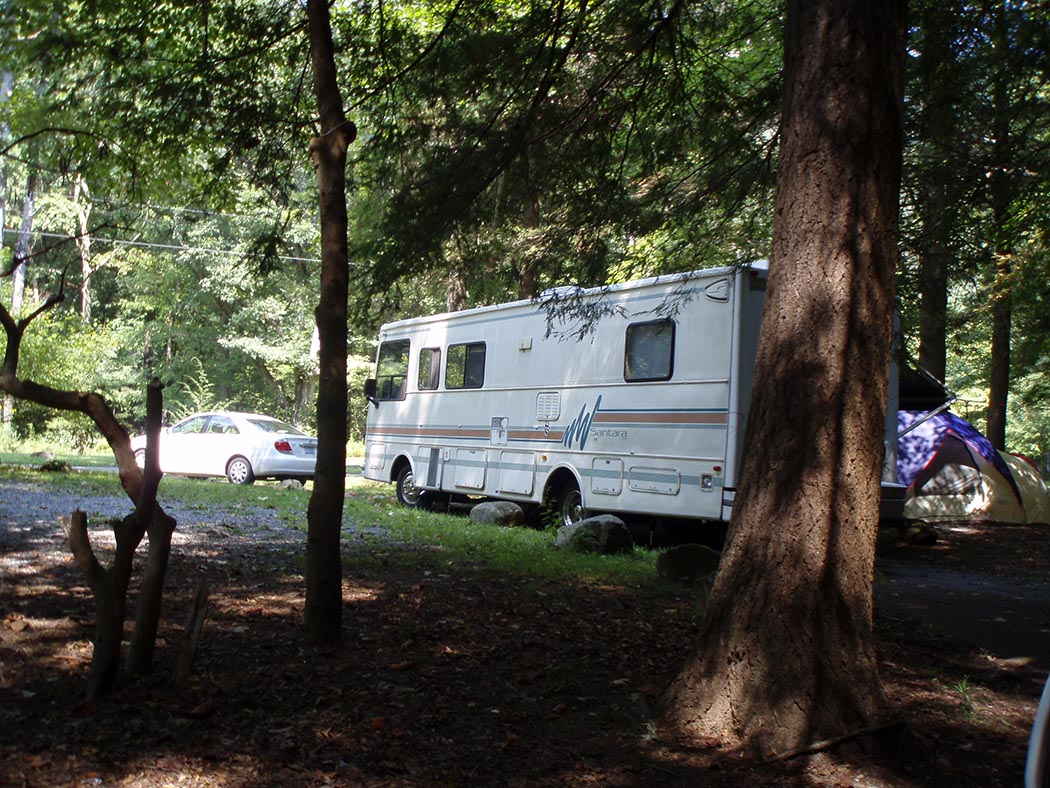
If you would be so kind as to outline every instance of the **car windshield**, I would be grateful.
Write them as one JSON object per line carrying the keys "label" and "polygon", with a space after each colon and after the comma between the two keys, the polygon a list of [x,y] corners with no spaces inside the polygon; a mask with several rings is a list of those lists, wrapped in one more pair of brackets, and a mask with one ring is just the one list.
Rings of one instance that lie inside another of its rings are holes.
{"label": "car windshield", "polygon": [[262,431],[270,433],[280,434],[305,435],[305,433],[286,423],[277,420],[252,418],[247,421]]}

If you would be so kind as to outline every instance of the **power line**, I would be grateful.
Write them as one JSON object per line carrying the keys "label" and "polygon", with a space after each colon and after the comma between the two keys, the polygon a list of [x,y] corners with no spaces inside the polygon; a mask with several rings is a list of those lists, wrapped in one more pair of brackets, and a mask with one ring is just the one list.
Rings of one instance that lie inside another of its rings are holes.
{"label": "power line", "polygon": [[[242,251],[170,244],[109,238],[104,238],[92,235],[86,236],[94,243],[108,244],[114,246],[140,248],[170,252],[184,252],[242,257],[246,256],[247,252]],[[79,236],[48,232],[35,232],[39,237],[54,240],[75,241]],[[277,259],[289,262],[296,262],[317,263],[321,262],[319,258],[278,255]],[[4,227],[4,233],[17,236],[20,231]]]}

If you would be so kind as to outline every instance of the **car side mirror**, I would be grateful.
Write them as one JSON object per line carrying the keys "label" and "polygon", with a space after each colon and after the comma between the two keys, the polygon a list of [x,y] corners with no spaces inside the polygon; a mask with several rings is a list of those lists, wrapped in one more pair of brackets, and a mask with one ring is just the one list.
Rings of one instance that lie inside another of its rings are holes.
{"label": "car side mirror", "polygon": [[369,378],[364,382],[363,393],[367,400],[378,408],[379,402],[376,397],[377,387],[377,381],[373,378]]}

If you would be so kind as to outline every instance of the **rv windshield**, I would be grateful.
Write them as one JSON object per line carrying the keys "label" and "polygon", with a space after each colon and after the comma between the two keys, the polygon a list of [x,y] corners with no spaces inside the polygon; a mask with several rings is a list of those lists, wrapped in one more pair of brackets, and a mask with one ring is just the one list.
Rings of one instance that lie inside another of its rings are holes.
{"label": "rv windshield", "polygon": [[381,343],[378,357],[376,379],[376,399],[381,400],[401,400],[405,398],[410,348],[410,341],[406,339]]}

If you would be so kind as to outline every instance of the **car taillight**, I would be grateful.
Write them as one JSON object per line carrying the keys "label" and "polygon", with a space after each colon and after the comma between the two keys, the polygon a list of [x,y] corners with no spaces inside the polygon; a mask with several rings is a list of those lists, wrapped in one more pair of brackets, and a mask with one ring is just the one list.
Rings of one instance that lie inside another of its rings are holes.
{"label": "car taillight", "polygon": [[279,452],[289,454],[293,452],[291,444],[286,440],[279,440],[274,443],[274,448]]}

